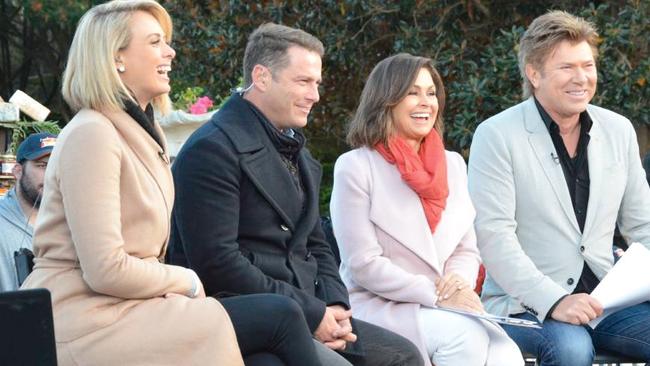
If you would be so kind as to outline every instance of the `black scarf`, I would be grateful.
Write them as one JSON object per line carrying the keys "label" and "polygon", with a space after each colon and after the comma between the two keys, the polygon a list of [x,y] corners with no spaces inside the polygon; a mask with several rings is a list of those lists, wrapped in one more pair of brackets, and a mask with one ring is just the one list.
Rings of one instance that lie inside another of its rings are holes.
{"label": "black scarf", "polygon": [[305,144],[306,140],[304,135],[301,131],[290,129],[284,131],[280,131],[265,118],[261,118],[263,123],[262,123],[270,139],[278,152],[284,157],[288,159],[293,163],[297,163],[297,158],[298,154]]}
{"label": "black scarf", "polygon": [[151,104],[147,104],[144,112],[139,105],[129,99],[125,99],[124,102],[125,108],[125,112],[135,120],[158,144],[161,148],[163,147],[162,140],[160,136],[154,127],[154,113],[153,108]]}
{"label": "black scarf", "polygon": [[298,130],[288,129],[281,131],[277,128],[251,103],[247,101],[257,116],[271,142],[279,154],[283,163],[289,172],[291,176],[299,196],[304,211],[304,190],[297,160],[299,152],[304,146],[306,142],[306,138],[302,132]]}

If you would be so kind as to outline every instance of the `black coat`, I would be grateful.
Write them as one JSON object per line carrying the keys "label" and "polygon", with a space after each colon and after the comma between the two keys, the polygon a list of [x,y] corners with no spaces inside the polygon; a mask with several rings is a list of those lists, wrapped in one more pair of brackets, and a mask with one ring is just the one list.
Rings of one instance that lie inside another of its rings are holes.
{"label": "black coat", "polygon": [[211,120],[195,132],[184,145],[173,165],[176,199],[172,217],[172,230],[168,258],[172,263],[187,266],[195,270],[203,282],[207,294],[222,296],[234,294],[274,293],[291,297],[301,306],[312,332],[317,328],[324,314],[326,305],[339,304],[349,308],[348,292],[339,276],[337,264],[321,229],[319,217],[319,188],[322,171],[320,165],[305,148],[299,152],[298,163],[305,194],[304,212],[292,178],[267,134],[254,106],[238,95],[234,95]]}

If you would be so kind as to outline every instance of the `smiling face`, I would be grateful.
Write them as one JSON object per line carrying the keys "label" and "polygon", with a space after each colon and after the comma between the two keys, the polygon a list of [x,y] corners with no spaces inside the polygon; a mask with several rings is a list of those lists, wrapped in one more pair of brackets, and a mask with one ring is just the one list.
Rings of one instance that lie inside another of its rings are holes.
{"label": "smiling face", "polygon": [[415,81],[404,98],[391,109],[391,116],[396,134],[406,140],[408,144],[417,151],[423,138],[427,136],[435,124],[439,106],[436,94],[436,88],[433,79],[429,70],[425,68],[421,68]]}
{"label": "smiling face", "polygon": [[597,82],[597,71],[592,49],[586,41],[575,44],[565,40],[559,43],[543,64],[542,69],[538,70],[530,64],[526,66],[526,73],[534,89],[533,93],[543,107],[557,123],[567,120],[577,121],[579,114],[586,110],[587,105],[594,96]]}
{"label": "smiling face", "polygon": [[132,16],[130,22],[131,39],[127,47],[119,51],[117,57],[118,61],[116,67],[123,65],[125,71],[119,73],[121,80],[134,95],[139,104],[144,108],[153,98],[169,92],[170,88],[168,74],[171,70],[171,62],[175,55],[175,51],[167,44],[164,33],[158,21],[149,12],[137,11]]}
{"label": "smiling face", "polygon": [[319,101],[319,93],[318,88],[321,81],[321,58],[318,53],[309,50],[298,46],[292,46],[287,49],[288,63],[284,68],[272,72],[267,69],[269,75],[262,75],[257,83],[263,84],[264,96],[259,101],[258,106],[265,115],[278,129],[295,128],[303,128],[307,123],[307,118],[314,104]]}

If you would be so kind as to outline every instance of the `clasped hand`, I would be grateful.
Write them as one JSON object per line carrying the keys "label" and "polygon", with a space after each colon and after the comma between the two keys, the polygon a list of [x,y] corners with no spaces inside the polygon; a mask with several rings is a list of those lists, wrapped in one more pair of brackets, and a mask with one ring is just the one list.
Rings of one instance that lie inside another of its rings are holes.
{"label": "clasped hand", "polygon": [[449,273],[444,276],[435,280],[438,298],[436,303],[439,307],[455,309],[476,313],[483,313],[485,312],[480,299],[471,286],[461,277],[454,273]]}
{"label": "clasped hand", "polygon": [[335,350],[344,350],[347,342],[355,342],[357,337],[353,332],[350,319],[352,315],[352,311],[346,309],[339,305],[327,306],[322,320],[318,327],[314,333],[314,337],[329,348]]}

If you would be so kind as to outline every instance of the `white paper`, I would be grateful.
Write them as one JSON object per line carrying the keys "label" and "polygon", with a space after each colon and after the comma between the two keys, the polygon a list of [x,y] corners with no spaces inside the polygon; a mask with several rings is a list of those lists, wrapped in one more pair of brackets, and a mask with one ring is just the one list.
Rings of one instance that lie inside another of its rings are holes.
{"label": "white paper", "polygon": [[515,318],[494,315],[489,313],[479,314],[456,309],[437,307],[436,309],[447,311],[472,317],[479,319],[486,320],[492,322],[510,325],[523,327],[536,328],[542,328],[538,322]]}
{"label": "white paper", "polygon": [[646,247],[639,243],[632,243],[615,265],[600,282],[598,286],[594,289],[591,295],[599,301],[603,307],[604,311],[601,316],[590,321],[589,324],[593,329],[607,316],[621,309],[639,304],[650,300],[650,252]]}

